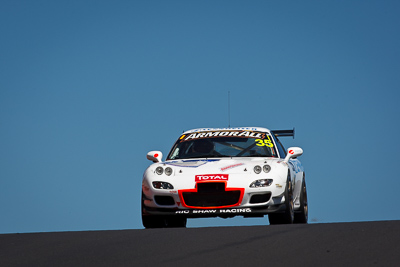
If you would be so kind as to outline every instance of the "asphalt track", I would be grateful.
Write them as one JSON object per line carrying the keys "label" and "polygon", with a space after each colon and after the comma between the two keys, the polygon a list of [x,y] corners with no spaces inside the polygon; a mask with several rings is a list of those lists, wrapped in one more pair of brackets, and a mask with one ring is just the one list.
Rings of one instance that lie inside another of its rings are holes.
{"label": "asphalt track", "polygon": [[0,266],[186,266],[190,267],[199,266],[400,266],[400,221],[380,221],[378,222],[366,222],[296,225],[221,227],[177,229],[150,229],[103,231],[37,233],[16,234],[0,234]]}

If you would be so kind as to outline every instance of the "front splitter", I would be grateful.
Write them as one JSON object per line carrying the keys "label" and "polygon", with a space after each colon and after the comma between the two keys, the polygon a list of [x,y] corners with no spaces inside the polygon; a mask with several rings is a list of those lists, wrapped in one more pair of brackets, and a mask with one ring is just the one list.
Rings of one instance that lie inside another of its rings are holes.
{"label": "front splitter", "polygon": [[251,207],[237,207],[233,208],[211,209],[171,209],[151,208],[143,206],[143,215],[152,215],[175,216],[183,216],[188,218],[211,217],[223,217],[244,216],[248,217],[255,216],[260,216],[265,215],[269,213],[283,212],[285,209],[285,205],[284,204],[280,205]]}

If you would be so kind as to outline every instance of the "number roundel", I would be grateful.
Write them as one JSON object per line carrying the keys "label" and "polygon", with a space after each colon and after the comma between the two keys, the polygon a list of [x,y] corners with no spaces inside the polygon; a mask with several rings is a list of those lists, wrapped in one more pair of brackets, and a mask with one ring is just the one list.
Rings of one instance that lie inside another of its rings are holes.
{"label": "number roundel", "polygon": [[262,146],[273,147],[273,143],[272,142],[269,138],[269,135],[267,138],[269,139],[255,139],[256,145],[258,146]]}

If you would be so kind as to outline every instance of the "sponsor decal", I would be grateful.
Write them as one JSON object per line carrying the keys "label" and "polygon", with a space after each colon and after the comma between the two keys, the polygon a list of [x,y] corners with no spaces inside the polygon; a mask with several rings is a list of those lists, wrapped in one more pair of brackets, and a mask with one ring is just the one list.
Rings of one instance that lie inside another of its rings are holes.
{"label": "sponsor decal", "polygon": [[193,210],[193,214],[200,213],[200,214],[213,213],[217,213],[217,210]]}
{"label": "sponsor decal", "polygon": [[226,137],[234,137],[253,138],[264,139],[266,135],[267,134],[263,132],[259,132],[244,130],[235,131],[229,130],[231,131],[216,131],[198,132],[189,134],[180,138],[181,142],[186,141],[205,138]]}
{"label": "sponsor decal", "polygon": [[250,208],[241,208],[243,209],[237,208],[236,209],[234,208],[232,209],[222,209],[221,208],[220,213],[241,213],[243,212],[248,213],[252,211]]}
{"label": "sponsor decal", "polygon": [[191,212],[188,210],[183,210],[179,211],[176,211],[175,214],[188,214]]}
{"label": "sponsor decal", "polygon": [[253,209],[249,208],[230,208],[228,209],[207,209],[201,210],[197,209],[191,210],[181,210],[175,211],[175,214],[226,214],[245,213],[251,213]]}
{"label": "sponsor decal", "polygon": [[204,175],[197,175],[195,176],[195,180],[196,182],[207,181],[227,181],[229,176],[228,174],[206,174]]}
{"label": "sponsor decal", "polygon": [[294,154],[294,151],[293,150],[289,150],[288,154],[289,153],[290,154]]}
{"label": "sponsor decal", "polygon": [[196,129],[190,132],[196,132],[211,131],[232,130],[248,130],[253,131],[257,130],[257,128],[251,127],[232,127],[228,128],[208,128]]}
{"label": "sponsor decal", "polygon": [[219,170],[224,171],[225,171],[225,170],[233,168],[244,165],[244,163],[237,163],[239,164],[235,164],[224,167]]}

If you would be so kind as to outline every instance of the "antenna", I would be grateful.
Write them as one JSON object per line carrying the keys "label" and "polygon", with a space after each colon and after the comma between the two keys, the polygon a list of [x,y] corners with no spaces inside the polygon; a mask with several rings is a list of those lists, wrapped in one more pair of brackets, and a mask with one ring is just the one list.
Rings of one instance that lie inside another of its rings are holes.
{"label": "antenna", "polygon": [[228,128],[230,128],[230,91],[228,91]]}

